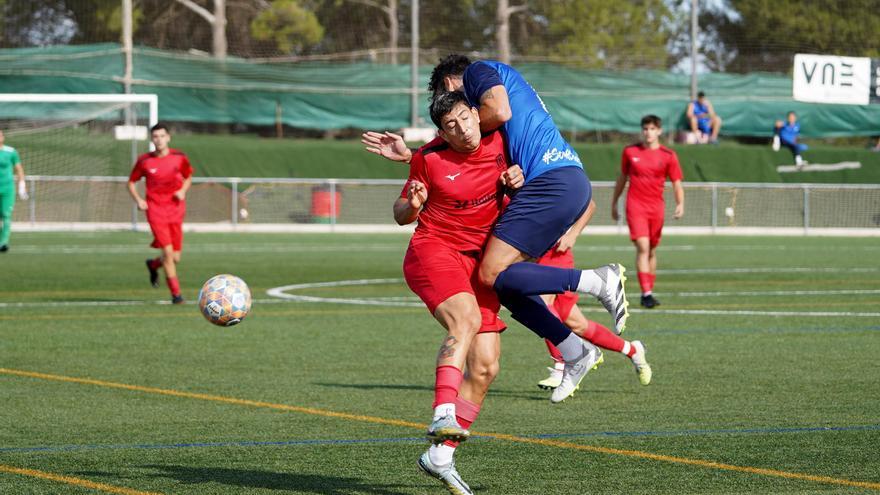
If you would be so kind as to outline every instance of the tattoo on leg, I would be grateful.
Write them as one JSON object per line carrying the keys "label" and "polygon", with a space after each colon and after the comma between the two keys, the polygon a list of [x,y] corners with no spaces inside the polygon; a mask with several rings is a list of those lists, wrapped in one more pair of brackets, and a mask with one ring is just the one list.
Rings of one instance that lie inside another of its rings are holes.
{"label": "tattoo on leg", "polygon": [[457,343],[457,339],[453,336],[450,335],[445,338],[443,343],[440,348],[437,359],[438,361],[451,358],[455,352],[455,344]]}

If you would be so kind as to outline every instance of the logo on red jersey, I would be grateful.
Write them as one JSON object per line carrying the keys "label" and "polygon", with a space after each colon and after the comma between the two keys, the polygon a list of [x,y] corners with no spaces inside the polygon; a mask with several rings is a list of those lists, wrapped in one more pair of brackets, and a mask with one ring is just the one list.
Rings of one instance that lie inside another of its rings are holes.
{"label": "logo on red jersey", "polygon": [[454,181],[460,174],[461,176],[461,172],[458,173],[454,175],[446,175],[445,177],[449,179],[450,181]]}

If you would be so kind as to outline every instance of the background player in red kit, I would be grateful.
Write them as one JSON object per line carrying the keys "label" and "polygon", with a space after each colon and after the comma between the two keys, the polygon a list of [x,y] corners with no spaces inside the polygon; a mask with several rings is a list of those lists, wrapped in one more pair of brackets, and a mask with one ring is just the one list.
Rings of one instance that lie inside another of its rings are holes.
{"label": "background player in red kit", "polygon": [[422,300],[446,332],[437,355],[433,420],[426,435],[435,444],[419,458],[418,465],[424,471],[444,483],[451,493],[466,495],[472,493],[455,468],[453,454],[458,442],[469,437],[468,427],[476,419],[489,386],[497,374],[500,351],[500,332],[507,327],[497,316],[500,304],[493,290],[479,283],[477,274],[479,261],[489,233],[501,210],[503,195],[502,185],[522,185],[523,177],[517,166],[509,169],[501,132],[493,132],[481,137],[478,112],[468,104],[462,92],[454,92],[435,96],[430,107],[431,118],[440,130],[438,139],[419,149],[411,160],[409,178],[394,205],[394,217],[398,224],[404,225],[419,220],[405,256],[403,269],[407,284]]}
{"label": "background player in red kit", "polygon": [[637,250],[636,260],[639,282],[642,290],[641,305],[647,308],[652,308],[660,304],[653,294],[657,266],[656,249],[660,242],[664,220],[665,203],[663,194],[666,177],[672,182],[676,205],[673,218],[679,219],[684,213],[684,191],[682,185],[683,176],[676,153],[672,150],[660,144],[659,139],[662,132],[661,119],[654,115],[646,115],[641,119],[642,142],[623,149],[621,172],[617,179],[612,199],[612,217],[615,221],[619,218],[617,203],[628,180],[630,184],[626,201],[626,216],[631,238]]}
{"label": "background player in red kit", "polygon": [[[185,196],[191,185],[193,171],[187,156],[180,151],[169,148],[170,134],[166,126],[160,123],[151,128],[151,141],[155,147],[155,151],[141,155],[135,164],[129,177],[128,190],[139,209],[146,212],[146,216],[154,237],[151,246],[163,250],[158,258],[146,260],[152,286],[158,287],[158,270],[164,267],[167,282],[174,304],[183,304],[183,300],[175,266],[180,262],[183,238],[182,225],[185,214]],[[146,200],[140,197],[134,185],[143,177],[146,182]]]}

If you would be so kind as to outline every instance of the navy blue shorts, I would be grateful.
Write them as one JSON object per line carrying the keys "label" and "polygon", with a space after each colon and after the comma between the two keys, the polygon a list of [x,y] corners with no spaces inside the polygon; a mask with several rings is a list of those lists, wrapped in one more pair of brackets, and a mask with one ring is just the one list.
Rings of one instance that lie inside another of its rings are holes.
{"label": "navy blue shorts", "polygon": [[591,198],[591,185],[583,169],[575,166],[552,169],[529,181],[518,191],[502,214],[493,232],[496,237],[534,258],[538,258],[545,254],[586,210]]}

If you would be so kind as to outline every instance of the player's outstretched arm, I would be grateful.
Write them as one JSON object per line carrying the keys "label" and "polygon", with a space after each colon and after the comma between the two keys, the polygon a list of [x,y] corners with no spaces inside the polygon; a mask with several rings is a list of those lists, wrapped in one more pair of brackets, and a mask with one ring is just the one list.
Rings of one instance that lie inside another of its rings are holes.
{"label": "player's outstretched arm", "polygon": [[480,118],[480,125],[481,131],[486,132],[496,129],[511,119],[512,113],[506,88],[502,85],[496,85],[487,90],[481,95],[479,112]]}
{"label": "player's outstretched arm", "polygon": [[412,150],[407,147],[403,139],[400,135],[386,131],[381,133],[372,131],[368,131],[362,134],[361,142],[365,145],[365,149],[370,152],[381,156],[392,161],[405,163],[409,163],[412,157]]}

